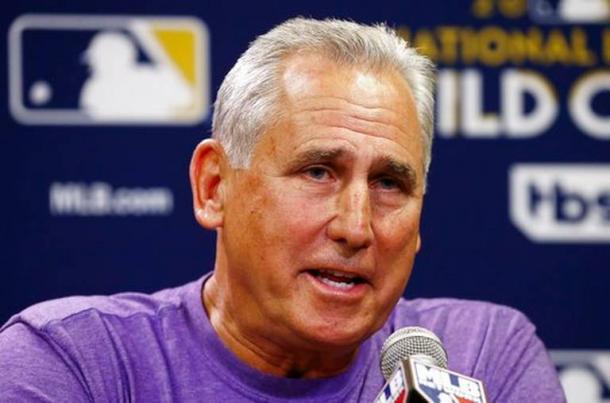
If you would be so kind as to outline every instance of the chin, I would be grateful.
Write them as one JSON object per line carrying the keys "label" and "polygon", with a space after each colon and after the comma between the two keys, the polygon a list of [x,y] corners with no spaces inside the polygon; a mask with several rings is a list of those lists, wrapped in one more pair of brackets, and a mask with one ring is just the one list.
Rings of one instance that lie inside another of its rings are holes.
{"label": "chin", "polygon": [[326,350],[334,352],[342,350],[349,351],[358,348],[361,343],[371,335],[374,331],[369,331],[365,328],[360,326],[356,328],[334,322],[335,323],[327,323],[322,326],[318,326],[313,329],[308,331],[308,337],[319,350]]}

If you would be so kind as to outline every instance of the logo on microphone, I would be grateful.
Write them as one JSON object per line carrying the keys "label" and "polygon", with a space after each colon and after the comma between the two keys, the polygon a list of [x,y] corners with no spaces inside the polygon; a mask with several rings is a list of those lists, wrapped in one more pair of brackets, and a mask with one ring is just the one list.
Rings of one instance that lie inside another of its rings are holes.
{"label": "logo on microphone", "polygon": [[510,216],[513,223],[530,239],[536,242],[610,242],[610,164],[517,164],[510,168]]}
{"label": "logo on microphone", "polygon": [[399,371],[395,371],[389,380],[384,387],[384,388],[376,399],[374,403],[401,403],[405,401],[406,396],[406,392],[405,383],[402,370],[397,370]]}
{"label": "logo on microphone", "polygon": [[480,381],[437,367],[431,366],[414,360],[410,362],[411,370],[413,374],[414,386],[422,395],[431,399],[430,401],[442,403],[482,403],[486,402],[484,396],[483,387]]}
{"label": "logo on microphone", "polygon": [[17,121],[27,124],[96,125],[107,124],[195,124],[206,118],[209,107],[209,62],[207,58],[208,36],[206,27],[200,20],[190,17],[157,17],[78,15],[38,15],[30,14],[21,16],[12,23],[9,33],[9,92],[11,113]]}

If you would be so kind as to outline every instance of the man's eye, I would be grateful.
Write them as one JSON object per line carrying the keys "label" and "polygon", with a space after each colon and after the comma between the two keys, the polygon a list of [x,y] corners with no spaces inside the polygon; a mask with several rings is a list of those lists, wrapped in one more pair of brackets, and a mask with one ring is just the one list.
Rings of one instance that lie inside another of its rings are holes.
{"label": "man's eye", "polygon": [[328,178],[329,177],[329,173],[327,169],[323,167],[310,167],[305,170],[305,174],[311,178],[317,180],[324,180]]}
{"label": "man's eye", "polygon": [[394,190],[399,189],[401,188],[400,183],[396,180],[392,178],[381,178],[377,180],[377,183],[379,187],[385,190]]}

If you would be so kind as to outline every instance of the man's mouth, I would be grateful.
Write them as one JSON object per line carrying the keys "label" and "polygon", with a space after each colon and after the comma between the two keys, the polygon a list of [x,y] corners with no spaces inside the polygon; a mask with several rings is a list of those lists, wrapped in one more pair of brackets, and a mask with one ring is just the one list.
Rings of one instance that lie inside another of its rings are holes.
{"label": "man's mouth", "polygon": [[346,290],[352,288],[357,285],[365,282],[365,280],[359,276],[347,273],[331,270],[317,270],[308,270],[308,273],[317,278],[318,280],[327,285],[339,289]]}

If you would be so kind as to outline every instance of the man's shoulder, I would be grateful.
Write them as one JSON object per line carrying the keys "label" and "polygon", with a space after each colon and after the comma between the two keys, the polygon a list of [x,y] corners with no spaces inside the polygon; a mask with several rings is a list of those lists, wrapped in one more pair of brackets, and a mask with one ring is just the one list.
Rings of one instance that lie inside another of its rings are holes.
{"label": "man's shoulder", "polygon": [[[0,363],[10,363],[10,367],[15,369],[13,376],[0,380],[0,388],[9,387],[15,393],[25,390],[37,390],[71,396],[76,400],[91,400],[92,396],[105,401],[118,401],[127,394],[138,391],[142,397],[146,393],[160,394],[171,382],[171,375],[159,369],[167,366],[168,353],[176,362],[186,362],[194,350],[189,326],[193,321],[191,308],[199,304],[200,280],[179,287],[160,291],[153,294],[135,293],[124,293],[107,296],[80,296],[63,298],[36,304],[13,316],[0,330]],[[1,370],[7,369],[7,365],[0,365]],[[50,400],[67,400],[63,397]]]}
{"label": "man's shoulder", "polygon": [[529,319],[518,310],[507,306],[489,302],[442,298],[426,299],[400,300],[383,330],[389,334],[382,335],[383,340],[392,332],[405,326],[420,326],[430,330],[437,335],[442,342],[448,355],[449,369],[484,381],[490,401],[530,401],[526,397],[534,397],[534,401],[564,401],[556,373],[543,344],[536,334],[535,327]]}
{"label": "man's shoulder", "polygon": [[516,309],[508,306],[490,302],[448,298],[437,298],[427,299],[423,298],[410,300],[400,299],[390,319],[390,325],[392,329],[398,329],[407,326],[421,326],[429,329],[438,334],[446,335],[452,338],[456,335],[463,337],[470,337],[474,336],[484,338],[493,333],[508,334],[522,331],[535,332],[535,327],[523,313]]}
{"label": "man's shoulder", "polygon": [[471,314],[476,313],[484,316],[491,317],[498,315],[519,316],[524,315],[518,310],[509,306],[486,301],[451,298],[420,298],[409,300],[401,298],[396,307],[397,313],[409,313],[412,315],[441,315],[445,316],[458,315],[466,313]]}
{"label": "man's shoulder", "polygon": [[138,315],[152,318],[157,316],[161,312],[168,309],[180,309],[184,302],[185,296],[189,288],[194,286],[193,282],[179,287],[162,290],[151,294],[128,292],[105,296],[98,295],[90,296],[71,296],[42,302],[31,306],[12,317],[0,330],[17,323],[22,323],[33,329],[42,330],[51,326],[67,326],[72,322],[113,319],[124,319]]}

